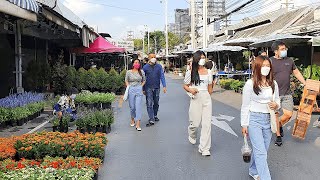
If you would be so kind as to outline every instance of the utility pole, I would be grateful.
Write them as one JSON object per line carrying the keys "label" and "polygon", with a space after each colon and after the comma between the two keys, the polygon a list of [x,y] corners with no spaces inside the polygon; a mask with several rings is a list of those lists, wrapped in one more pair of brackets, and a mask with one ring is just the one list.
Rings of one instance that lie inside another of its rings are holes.
{"label": "utility pole", "polygon": [[147,32],[148,40],[147,39],[148,43],[147,48],[148,48],[147,51],[148,55],[150,52],[150,36],[149,29],[147,25],[145,25],[145,28]]}
{"label": "utility pole", "polygon": [[208,27],[207,28],[208,23],[207,25],[208,15],[208,0],[203,0],[203,48],[207,48],[208,39],[207,38],[208,32],[207,34],[207,29]]}
{"label": "utility pole", "polygon": [[165,0],[165,28],[166,44],[166,59],[168,62],[169,48],[168,33],[168,0]]}
{"label": "utility pole", "polygon": [[145,39],[144,41],[145,37],[145,31],[141,32],[143,36],[142,38],[143,42],[143,45],[142,50],[143,48],[142,53],[142,58],[144,58],[145,48]]}
{"label": "utility pole", "polygon": [[155,45],[154,43],[155,49],[155,54],[157,54],[157,40],[155,35],[154,40]]}
{"label": "utility pole", "polygon": [[190,0],[190,7],[191,5],[190,9],[191,23],[191,45],[192,49],[196,49],[196,45],[195,32],[195,0]]}

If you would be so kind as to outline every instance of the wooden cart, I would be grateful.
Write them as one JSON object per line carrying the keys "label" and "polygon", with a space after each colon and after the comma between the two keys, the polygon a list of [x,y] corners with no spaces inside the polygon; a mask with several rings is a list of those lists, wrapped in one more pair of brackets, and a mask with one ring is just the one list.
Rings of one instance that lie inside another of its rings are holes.
{"label": "wooden cart", "polygon": [[312,113],[314,109],[314,105],[316,104],[316,99],[320,89],[320,81],[317,81],[308,79],[306,82],[300,103],[297,114],[297,117],[295,121],[293,130],[292,135],[294,137],[301,139],[305,139],[306,133],[311,119]]}

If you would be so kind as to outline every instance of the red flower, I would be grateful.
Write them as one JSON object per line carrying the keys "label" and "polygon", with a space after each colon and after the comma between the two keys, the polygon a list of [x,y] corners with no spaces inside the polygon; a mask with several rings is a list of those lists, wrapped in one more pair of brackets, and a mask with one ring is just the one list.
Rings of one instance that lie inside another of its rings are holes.
{"label": "red flower", "polygon": [[20,162],[18,162],[17,168],[20,169],[25,168],[25,165]]}
{"label": "red flower", "polygon": [[71,161],[70,163],[71,167],[75,167],[76,166],[76,162],[75,161]]}

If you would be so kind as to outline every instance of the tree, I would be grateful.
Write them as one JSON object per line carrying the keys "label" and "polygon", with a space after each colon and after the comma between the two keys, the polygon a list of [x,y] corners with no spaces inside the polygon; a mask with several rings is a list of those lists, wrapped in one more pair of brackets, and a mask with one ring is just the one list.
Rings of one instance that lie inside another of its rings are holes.
{"label": "tree", "polygon": [[[150,32],[150,52],[154,52],[156,47],[156,52],[157,52],[161,49],[165,49],[166,47],[165,33],[162,31],[153,31],[155,32]],[[180,41],[179,43],[180,40],[178,36],[170,32],[169,31],[168,36],[169,50],[173,50],[175,46],[179,45]],[[148,37],[146,33],[145,38],[145,42],[147,42]],[[145,43],[146,47],[145,49],[147,49],[147,43]],[[156,45],[155,43],[156,41]]]}
{"label": "tree", "polygon": [[133,40],[134,42],[134,49],[135,51],[140,50],[144,49],[143,48],[143,40],[141,39],[135,39]]}

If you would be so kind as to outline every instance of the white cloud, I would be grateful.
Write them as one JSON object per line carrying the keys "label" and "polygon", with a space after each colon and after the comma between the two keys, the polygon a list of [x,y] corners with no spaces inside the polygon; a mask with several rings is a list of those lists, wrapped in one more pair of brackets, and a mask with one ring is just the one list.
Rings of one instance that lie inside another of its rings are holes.
{"label": "white cloud", "polygon": [[77,0],[63,0],[63,4],[71,10],[78,15],[84,15],[90,13],[94,13],[104,8],[100,5],[86,2],[82,2]]}

